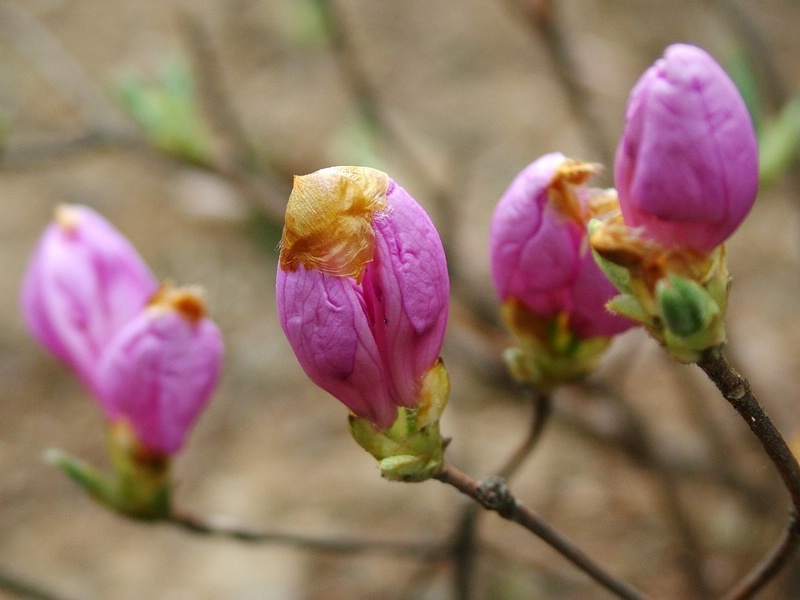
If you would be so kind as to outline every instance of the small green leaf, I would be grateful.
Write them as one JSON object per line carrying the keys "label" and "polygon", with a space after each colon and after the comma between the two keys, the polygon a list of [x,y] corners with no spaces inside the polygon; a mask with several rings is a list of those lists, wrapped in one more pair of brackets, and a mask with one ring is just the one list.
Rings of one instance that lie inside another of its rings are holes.
{"label": "small green leaf", "polygon": [[793,99],[786,103],[779,114],[764,124],[760,131],[759,142],[760,151],[759,156],[761,181],[765,183],[773,182],[788,168],[798,155],[798,150],[800,146],[800,95],[796,95]]}

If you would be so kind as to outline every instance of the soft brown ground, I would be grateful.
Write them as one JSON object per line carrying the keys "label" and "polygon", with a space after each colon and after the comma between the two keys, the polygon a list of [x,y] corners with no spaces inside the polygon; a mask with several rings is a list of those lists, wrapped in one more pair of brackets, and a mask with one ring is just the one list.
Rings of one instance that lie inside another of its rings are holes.
{"label": "soft brown ground", "polygon": [[[450,598],[450,571],[444,566],[424,585],[411,585],[420,567],[414,560],[370,556],[340,557],[199,538],[166,526],[131,523],[96,506],[40,457],[45,449],[56,446],[100,465],[105,463],[100,413],[72,377],[30,340],[18,316],[17,293],[26,258],[56,203],[77,201],[97,208],[130,237],[160,277],[206,286],[211,313],[224,332],[227,346],[225,380],[176,465],[177,502],[202,514],[225,514],[250,525],[322,535],[442,539],[450,532],[462,498],[437,482],[406,486],[383,482],[369,457],[348,438],[344,408],[306,380],[279,329],[273,300],[274,240],[260,245],[231,209],[246,206],[239,189],[199,170],[138,152],[103,149],[0,173],[0,569],[72,598],[127,600]],[[392,142],[377,142],[369,155],[354,142],[351,98],[322,39],[303,19],[308,7],[302,0],[148,0],[18,0],[9,3],[37,17],[92,81],[106,87],[123,70],[155,71],[164,60],[186,51],[175,10],[181,7],[205,23],[217,52],[230,98],[254,145],[298,173],[332,165],[376,160],[457,234],[452,260],[481,300],[492,302],[487,283],[486,224],[497,197],[517,171],[542,153],[557,149],[573,156],[599,161],[575,123],[540,40],[500,0],[338,0],[362,61],[391,119],[452,189],[456,206],[449,216],[433,204],[432,191]],[[706,554],[706,575],[722,591],[765,552],[782,527],[787,501],[767,461],[755,450],[745,428],[692,368],[675,368],[652,342],[634,331],[618,342],[601,377],[617,383],[653,434],[660,454],[690,465],[710,465],[714,455],[697,413],[722,432],[725,460],[746,481],[761,489],[767,505],[755,511],[733,491],[715,484],[682,481],[681,494]],[[662,599],[689,598],[678,564],[679,539],[664,512],[656,477],[636,468],[625,455],[579,435],[558,418],[513,485],[517,494],[610,568]],[[729,246],[735,283],[729,313],[731,353],[784,433],[800,431],[800,295],[797,191],[789,177],[762,193],[751,217]],[[564,0],[559,13],[608,139],[620,132],[625,96],[637,76],[672,40],[699,43],[723,59],[740,47],[731,22],[713,1]],[[488,475],[523,437],[529,409],[512,388],[493,389],[475,366],[495,356],[456,314],[444,352],[455,386],[443,430],[453,437],[449,458],[474,476]],[[480,529],[491,550],[483,554],[476,575],[478,598],[609,598],[535,538],[489,514]],[[20,56],[18,44],[0,37],[0,106],[10,129],[9,148],[80,129],[79,113]],[[754,26],[762,33],[789,91],[800,83],[800,5],[790,0],[741,0]],[[576,408],[597,417],[600,429],[610,422],[591,400],[567,389],[559,395],[561,412]],[[776,599],[800,597],[786,577],[761,597]],[[800,566],[792,563],[793,579],[800,581]]]}

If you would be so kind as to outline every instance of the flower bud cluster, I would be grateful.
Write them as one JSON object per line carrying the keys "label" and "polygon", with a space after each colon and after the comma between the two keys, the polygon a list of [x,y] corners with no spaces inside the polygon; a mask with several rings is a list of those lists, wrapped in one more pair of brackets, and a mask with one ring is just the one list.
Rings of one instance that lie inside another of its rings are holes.
{"label": "flower bud cluster", "polygon": [[[681,44],[669,47],[632,89],[615,167],[616,190],[597,190],[587,186],[598,167],[551,152],[530,164],[514,180],[498,202],[490,225],[491,278],[502,305],[502,315],[519,344],[505,355],[512,373],[518,380],[547,389],[589,374],[613,336],[640,322],[680,360],[692,361],[725,341],[723,318],[727,301],[728,276],[723,243],[739,225],[753,205],[758,177],[756,138],[745,105],[728,76],[703,49]],[[377,459],[384,477],[421,482],[441,470],[445,443],[438,424],[451,387],[440,355],[448,316],[449,286],[445,256],[440,237],[424,209],[387,174],[366,167],[332,167],[296,178],[286,211],[276,282],[278,318],[298,361],[310,379],[350,409],[350,431],[357,442]],[[196,290],[160,287],[133,247],[107,221],[85,206],[62,207],[42,238],[26,274],[21,298],[26,320],[36,339],[74,371],[98,400],[111,424],[113,462],[121,477],[119,486],[109,493],[90,471],[59,455],[54,459],[95,494],[131,514],[158,515],[167,499],[164,464],[179,450],[219,378],[222,347],[219,331],[205,315],[204,302]]]}
{"label": "flower bud cluster", "polygon": [[754,129],[743,99],[730,79],[709,54],[693,45],[677,44],[667,48],[663,57],[644,73],[631,92],[626,113],[626,125],[616,154],[615,181],[618,192],[618,210],[592,225],[591,243],[600,264],[622,293],[609,304],[616,311],[641,323],[680,360],[693,363],[706,351],[725,343],[724,314],[727,302],[728,276],[724,243],[745,218],[754,203],[758,180],[758,151]]}
{"label": "flower bud cluster", "polygon": [[219,377],[223,345],[219,330],[205,315],[204,301],[196,289],[173,289],[169,286],[159,287],[155,278],[134,248],[109,222],[87,206],[59,206],[54,220],[45,230],[26,272],[21,295],[23,314],[30,330],[41,344],[76,373],[98,401],[110,423],[124,422],[147,453],[159,455],[171,455],[179,451],[191,426],[206,404]]}

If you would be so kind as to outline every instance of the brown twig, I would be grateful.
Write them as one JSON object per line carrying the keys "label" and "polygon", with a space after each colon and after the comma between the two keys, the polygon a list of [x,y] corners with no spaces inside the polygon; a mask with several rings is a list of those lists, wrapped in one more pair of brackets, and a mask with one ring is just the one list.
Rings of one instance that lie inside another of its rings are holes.
{"label": "brown twig", "polygon": [[230,100],[224,85],[223,74],[217,53],[212,45],[208,31],[201,20],[186,10],[178,12],[182,32],[191,60],[197,86],[198,98],[204,116],[222,147],[207,168],[235,184],[243,191],[253,210],[264,215],[272,221],[282,224],[288,193],[291,187],[293,173],[288,172],[269,157],[261,157],[247,135]]}
{"label": "brown twig", "polygon": [[[324,23],[342,80],[350,90],[360,113],[372,127],[388,138],[394,151],[429,191],[433,204],[437,211],[437,228],[448,257],[454,257],[455,234],[458,222],[458,212],[451,192],[452,184],[434,172],[429,162],[405,132],[397,126],[387,111],[385,101],[363,67],[342,13],[335,0],[315,0]],[[458,266],[452,259],[449,266],[451,278],[457,278]]]}
{"label": "brown twig", "polygon": [[133,129],[130,120],[107,98],[103,92],[85,73],[73,59],[57,38],[36,19],[10,2],[0,1],[0,39],[9,41],[14,49],[35,68],[38,73],[46,80],[70,103],[80,116],[82,122],[88,125],[91,130],[115,130],[129,131]]}
{"label": "brown twig", "polygon": [[571,109],[579,122],[590,151],[594,153],[598,162],[607,165],[612,164],[612,157],[608,141],[600,122],[594,113],[579,68],[567,39],[561,30],[556,18],[556,0],[507,0],[512,9],[521,13],[527,22],[543,41],[554,69],[555,75],[564,90]]}
{"label": "brown twig", "polygon": [[594,398],[605,397],[623,416],[625,445],[628,450],[628,455],[636,466],[653,475],[662,500],[665,512],[680,540],[678,559],[686,579],[686,597],[707,598],[711,596],[711,589],[704,571],[705,560],[703,547],[684,506],[680,493],[680,478],[671,465],[661,459],[655,449],[652,438],[644,422],[628,402],[609,387],[599,384],[587,385],[586,389],[591,391]]}
{"label": "brown twig", "polygon": [[184,511],[175,511],[166,522],[195,534],[226,538],[253,544],[278,544],[318,552],[341,554],[381,553],[402,557],[422,559],[430,559],[440,555],[443,551],[442,545],[435,542],[412,542],[397,540],[372,540],[356,538],[329,538],[276,531],[259,531],[235,524],[226,519],[213,519],[203,518]]}
{"label": "brown twig", "polygon": [[552,413],[552,398],[551,393],[533,389],[529,391],[532,407],[532,414],[526,437],[522,443],[501,468],[497,470],[496,475],[508,481],[513,477],[538,444]]}
{"label": "brown twig", "polygon": [[[456,597],[460,600],[468,600],[473,597],[473,580],[475,557],[477,550],[477,526],[480,513],[478,504],[471,503],[467,505],[458,521],[451,546],[453,555]],[[532,409],[531,419],[526,436],[522,443],[496,473],[497,477],[509,481],[533,451],[541,437],[552,410],[552,397],[550,393],[537,390],[530,390]]]}
{"label": "brown twig", "polygon": [[697,364],[717,387],[724,397],[745,421],[772,461],[791,496],[793,506],[789,521],[779,542],[755,568],[726,596],[726,600],[746,600],[751,598],[779,572],[792,556],[800,543],[800,533],[798,529],[797,515],[800,510],[800,466],[779,430],[775,426],[754,395],[748,381],[733,368],[721,352],[721,348],[713,348],[705,353]]}
{"label": "brown twig", "polygon": [[477,502],[485,509],[495,512],[503,518],[519,524],[542,540],[608,591],[620,598],[628,600],[644,600],[648,597],[630,585],[610,574],[540,516],[532,510],[519,502],[512,494],[502,479],[492,477],[482,481],[475,480],[446,462],[435,478],[443,483],[454,487]]}

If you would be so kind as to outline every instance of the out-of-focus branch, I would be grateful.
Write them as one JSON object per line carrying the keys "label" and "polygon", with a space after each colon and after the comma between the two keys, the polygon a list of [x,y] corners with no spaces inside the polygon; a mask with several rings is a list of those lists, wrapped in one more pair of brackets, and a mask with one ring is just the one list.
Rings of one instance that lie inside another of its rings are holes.
{"label": "out-of-focus branch", "polygon": [[600,122],[594,113],[588,92],[568,40],[562,31],[557,20],[557,11],[556,0],[507,0],[507,4],[515,13],[520,14],[544,44],[556,76],[564,91],[572,111],[579,122],[585,139],[596,160],[606,165],[612,165],[612,157],[609,144]]}
{"label": "out-of-focus branch", "polygon": [[[473,596],[473,581],[475,558],[478,551],[477,526],[480,513],[477,503],[466,506],[458,522],[451,546],[453,555],[456,593],[459,600],[470,600]],[[552,410],[552,397],[550,393],[529,389],[532,408],[531,420],[524,440],[496,472],[496,476],[508,481],[512,478],[537,445],[548,421]]]}
{"label": "out-of-focus branch", "polygon": [[528,391],[532,407],[532,413],[526,437],[521,444],[495,474],[509,482],[538,444],[552,413],[552,395],[548,392],[533,389]]}
{"label": "out-of-focus branch", "polygon": [[410,542],[398,540],[374,540],[359,538],[344,538],[313,536],[277,531],[260,531],[236,524],[226,518],[213,519],[200,517],[184,511],[175,511],[166,522],[192,533],[229,539],[252,544],[271,544],[289,546],[311,551],[335,554],[354,554],[377,553],[426,560],[435,558],[443,553],[443,547],[440,543],[432,541],[424,542]]}
{"label": "out-of-focus branch", "polygon": [[652,438],[644,422],[625,399],[618,397],[611,388],[596,384],[591,387],[594,399],[606,398],[624,415],[626,444],[636,465],[644,469],[654,477],[667,516],[680,541],[678,560],[686,580],[685,598],[693,597],[701,600],[711,596],[711,590],[705,574],[705,552],[680,496],[680,480],[677,474],[669,464],[662,460],[655,451]]}
{"label": "out-of-focus branch", "polygon": [[[351,92],[360,113],[371,125],[389,140],[393,148],[414,174],[430,192],[434,206],[438,212],[437,227],[447,254],[452,259],[455,255],[453,251],[454,241],[458,220],[452,195],[450,191],[451,184],[433,171],[426,159],[417,148],[397,126],[386,110],[385,102],[363,67],[359,57],[359,52],[352,39],[345,18],[335,0],[315,0],[323,19],[342,80]],[[458,264],[451,259],[450,263],[451,278],[458,278]]]}
{"label": "out-of-focus branch", "polygon": [[752,598],[768,583],[773,579],[793,555],[800,541],[800,520],[796,511],[792,509],[790,513],[789,522],[787,526],[771,551],[731,590],[724,596],[722,600],[746,600]]}
{"label": "out-of-focus branch", "polygon": [[755,23],[751,15],[735,0],[705,0],[709,4],[718,7],[730,22],[737,33],[745,42],[752,62],[758,66],[757,75],[761,80],[767,94],[767,100],[771,109],[775,111],[779,110],[788,99],[788,95],[784,83],[775,63],[774,55],[769,46],[762,31]]}
{"label": "out-of-focus branch", "polygon": [[79,114],[83,123],[87,124],[90,131],[121,131],[127,133],[133,131],[132,123],[112,102],[108,100],[103,92],[86,74],[49,30],[23,10],[6,1],[0,1],[0,41],[6,41],[21,56],[64,97]]}
{"label": "out-of-focus branch", "polygon": [[797,516],[800,511],[800,465],[779,430],[775,426],[754,395],[748,381],[735,370],[722,353],[720,347],[708,350],[697,364],[717,387],[722,395],[739,414],[759,441],[776,468],[792,500],[792,511],[783,535],[776,546],[735,588],[735,592],[728,596],[729,600],[747,600],[755,596],[786,564],[800,545]]}
{"label": "out-of-focus branch", "polygon": [[25,580],[0,570],[0,590],[19,598],[30,600],[68,600],[63,596],[59,595],[43,588],[37,583]]}
{"label": "out-of-focus branch", "polygon": [[[610,450],[623,453],[637,466],[642,466],[640,452],[640,441],[635,433],[636,425],[631,424],[630,419],[634,417],[625,403],[609,402],[593,412],[591,404],[581,403],[581,410],[571,410],[567,407],[559,411],[558,416],[559,423],[585,439],[601,445]],[[724,487],[741,496],[755,512],[761,512],[773,504],[770,496],[762,489],[747,481],[741,480],[728,467],[721,471],[707,463],[658,453],[656,448],[651,448],[659,464],[668,469],[678,478],[691,481],[708,483]],[[608,397],[610,391],[608,387],[594,382],[587,382],[580,385],[586,393],[598,397]]]}
{"label": "out-of-focus branch", "polygon": [[250,141],[238,117],[225,88],[218,57],[211,42],[209,33],[200,19],[183,9],[179,14],[179,21],[190,56],[198,92],[198,99],[205,117],[221,144],[221,148],[211,165],[212,170],[237,184],[245,190],[254,210],[265,213],[268,218],[282,224],[286,201],[294,174],[288,171],[269,157],[260,156]]}
{"label": "out-of-focus branch", "polygon": [[649,598],[638,590],[608,572],[534,511],[517,500],[502,480],[494,477],[481,481],[475,480],[446,462],[440,471],[434,477],[441,482],[453,487],[474,500],[487,510],[495,512],[504,519],[517,523],[541,539],[606,590],[625,600],[644,600]]}

